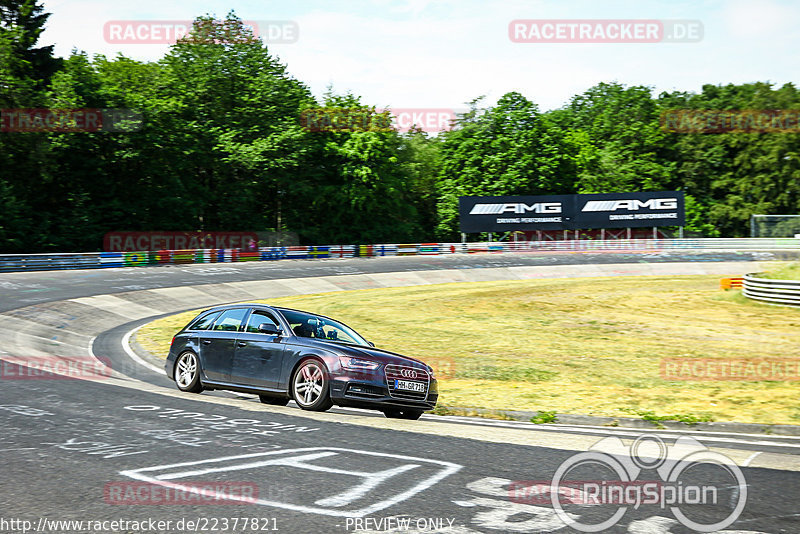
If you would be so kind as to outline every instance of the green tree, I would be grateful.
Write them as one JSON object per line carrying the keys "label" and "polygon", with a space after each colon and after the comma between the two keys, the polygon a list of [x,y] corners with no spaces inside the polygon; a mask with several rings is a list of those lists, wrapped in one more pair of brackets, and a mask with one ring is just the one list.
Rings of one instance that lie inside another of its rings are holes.
{"label": "green tree", "polygon": [[[601,83],[582,94],[575,96],[565,110],[554,115],[554,120],[566,130],[586,132],[582,145],[586,165],[581,170],[576,193],[591,193],[662,190],[677,187],[674,178],[674,163],[670,158],[669,145],[666,134],[660,127],[660,108],[651,95],[651,89],[643,86],[627,87],[617,83]],[[586,141],[595,146],[597,151],[589,150]]]}
{"label": "green tree", "polygon": [[470,111],[460,117],[454,130],[442,134],[441,151],[442,163],[438,188],[439,198],[437,235],[446,239],[457,238],[458,197],[470,195],[520,195],[569,193],[573,187],[575,158],[565,153],[562,146],[564,135],[557,126],[540,113],[537,106],[518,93],[512,92],[501,97],[495,107],[479,109],[480,98],[470,103]]}
{"label": "green tree", "polygon": [[[705,231],[706,235],[749,236],[749,219],[752,214],[800,214],[800,173],[800,136],[796,133],[731,133],[700,133],[672,134],[677,180],[687,193],[697,199],[705,220],[715,230]],[[713,110],[749,110],[800,109],[800,96],[793,84],[787,84],[775,90],[771,84],[760,83],[718,86],[704,85],[701,93],[664,93],[658,98],[662,109]]]}
{"label": "green tree", "polygon": [[434,229],[438,222],[437,205],[438,200],[437,191],[438,180],[443,162],[441,146],[442,137],[429,135],[420,129],[413,129],[403,136],[403,142],[398,151],[398,159],[405,168],[406,177],[410,199],[414,204],[418,218],[419,226],[417,239],[422,240],[432,239]]}
{"label": "green tree", "polygon": [[[413,196],[414,180],[407,165],[403,165],[401,151],[407,146],[397,132],[392,129],[371,128],[334,129],[312,133],[314,172],[308,174],[310,187],[305,205],[307,226],[300,232],[311,242],[349,243],[373,243],[402,241],[419,237],[418,217]],[[323,101],[325,109],[347,110],[354,115],[368,114],[373,116],[377,113],[374,107],[364,106],[358,97],[351,94],[336,95],[329,89]]]}
{"label": "green tree", "polygon": [[32,90],[42,90],[48,85],[51,77],[59,69],[61,64],[60,59],[53,56],[53,45],[41,47],[35,47],[50,15],[44,12],[43,6],[36,0],[0,0],[0,39],[4,53],[14,58],[13,62],[7,65],[10,69],[10,74],[15,78],[33,80]]}
{"label": "green tree", "polygon": [[161,161],[168,166],[164,169],[182,182],[176,186],[194,201],[187,202],[184,208],[194,219],[194,227],[208,230],[261,229],[274,226],[280,197],[300,172],[304,158],[303,142],[305,137],[298,120],[300,108],[310,101],[310,93],[306,87],[288,74],[285,68],[232,12],[224,21],[216,21],[209,17],[199,17],[188,36],[177,43],[160,63],[162,71],[153,99],[154,130],[160,135]]}
{"label": "green tree", "polygon": [[[3,162],[3,170],[0,176],[0,227],[4,228],[0,234],[0,251],[11,252],[23,252],[34,249],[49,238],[46,227],[46,214],[35,209],[34,202],[43,193],[42,176],[46,176],[51,163],[49,138],[44,133],[4,132],[0,134],[0,158]],[[45,89],[52,74],[58,67],[59,61],[52,57],[52,47],[35,47],[48,15],[42,13],[42,7],[34,0],[0,0],[0,108],[31,108],[46,105]]]}

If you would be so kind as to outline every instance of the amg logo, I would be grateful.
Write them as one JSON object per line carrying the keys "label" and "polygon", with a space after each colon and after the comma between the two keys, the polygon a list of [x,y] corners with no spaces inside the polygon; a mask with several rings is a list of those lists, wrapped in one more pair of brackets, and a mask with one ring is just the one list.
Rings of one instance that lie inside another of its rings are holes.
{"label": "amg logo", "polygon": [[489,204],[475,204],[471,210],[469,215],[497,215],[507,213],[523,214],[528,212],[539,213],[562,213],[562,204],[559,202],[552,202],[548,203],[534,203],[530,205],[523,203]]}
{"label": "amg logo", "polygon": [[608,200],[588,201],[581,211],[585,212],[615,211],[619,209],[634,211],[641,209],[664,210],[677,209],[678,201],[676,198],[661,198],[657,199],[651,199],[644,201],[634,199],[630,200]]}

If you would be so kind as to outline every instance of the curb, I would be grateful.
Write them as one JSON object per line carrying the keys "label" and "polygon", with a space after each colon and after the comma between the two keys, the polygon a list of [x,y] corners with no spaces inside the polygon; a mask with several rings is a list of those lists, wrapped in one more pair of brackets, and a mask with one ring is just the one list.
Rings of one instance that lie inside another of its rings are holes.
{"label": "curb", "polygon": [[137,327],[130,339],[129,346],[138,356],[147,362],[159,368],[163,368],[165,364],[165,359],[159,358],[149,351],[143,348],[137,341],[138,334],[141,327]]}
{"label": "curb", "polygon": [[[570,425],[593,427],[597,426],[657,430],[668,430],[729,433],[740,433],[791,436],[800,436],[800,425],[768,424],[728,422],[699,422],[695,424],[689,424],[676,421],[659,421],[659,424],[637,418],[596,416],[576,414],[564,414],[556,413],[556,422],[539,424],[544,428],[549,426]],[[531,418],[536,416],[541,412],[494,409],[470,408],[440,405],[439,408],[481,414],[498,418],[509,418],[515,421],[531,422]]]}

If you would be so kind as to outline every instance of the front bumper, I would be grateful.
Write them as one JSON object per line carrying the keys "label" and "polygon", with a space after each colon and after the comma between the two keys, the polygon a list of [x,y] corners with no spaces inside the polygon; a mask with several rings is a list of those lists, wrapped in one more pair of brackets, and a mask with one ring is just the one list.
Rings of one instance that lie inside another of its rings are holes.
{"label": "front bumper", "polygon": [[332,377],[330,385],[330,393],[331,399],[336,405],[379,409],[386,407],[394,407],[430,410],[435,407],[438,399],[438,382],[432,378],[427,384],[427,388],[425,393],[399,391],[392,388],[385,378],[370,380],[346,376]]}

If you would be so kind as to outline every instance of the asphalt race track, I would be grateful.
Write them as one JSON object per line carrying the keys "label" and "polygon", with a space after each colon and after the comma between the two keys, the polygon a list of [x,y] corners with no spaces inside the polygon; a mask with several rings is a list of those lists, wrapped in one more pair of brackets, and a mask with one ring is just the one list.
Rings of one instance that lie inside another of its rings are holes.
{"label": "asphalt race track", "polygon": [[[213,304],[309,292],[425,283],[561,276],[712,273],[735,274],[759,269],[760,262],[790,258],[790,253],[751,252],[683,253],[560,253],[319,260],[0,274],[0,462],[0,532],[433,532],[456,534],[514,532],[578,532],[609,519],[608,532],[683,533],[736,516],[737,520],[721,529],[728,532],[800,532],[800,436],[661,431],[546,425],[426,415],[419,421],[390,420],[371,412],[340,409],[318,414],[260,404],[251,397],[222,392],[193,395],[179,392],[167,377],[135,361],[121,343],[127,333],[156,316]],[[685,501],[624,506],[612,500],[601,505],[576,498],[555,508],[543,488],[571,461],[571,480],[587,482],[631,480],[659,489],[668,485],[658,463],[660,438],[680,460],[696,449],[721,463],[693,463],[679,477]],[[81,366],[98,358],[97,375],[73,379],[62,372],[44,376],[13,362],[55,359]],[[610,464],[576,461],[603,438],[603,449],[627,471],[621,474]],[[698,503],[689,488],[706,488],[711,499]],[[627,446],[641,444],[634,455]],[[568,527],[560,514],[577,527]]]}
{"label": "asphalt race track", "polygon": [[178,265],[172,265],[92,270],[0,273],[0,312],[32,304],[102,294],[109,294],[168,287],[188,286],[219,281],[233,282],[333,275],[354,275],[366,273],[386,273],[424,270],[463,269],[476,269],[533,266],[592,265],[679,262],[729,262],[744,261],[793,260],[800,257],[800,251],[779,251],[695,253],[690,252],[610,253],[567,252],[428,256],[419,256],[316,260],[284,260],[272,262]]}

